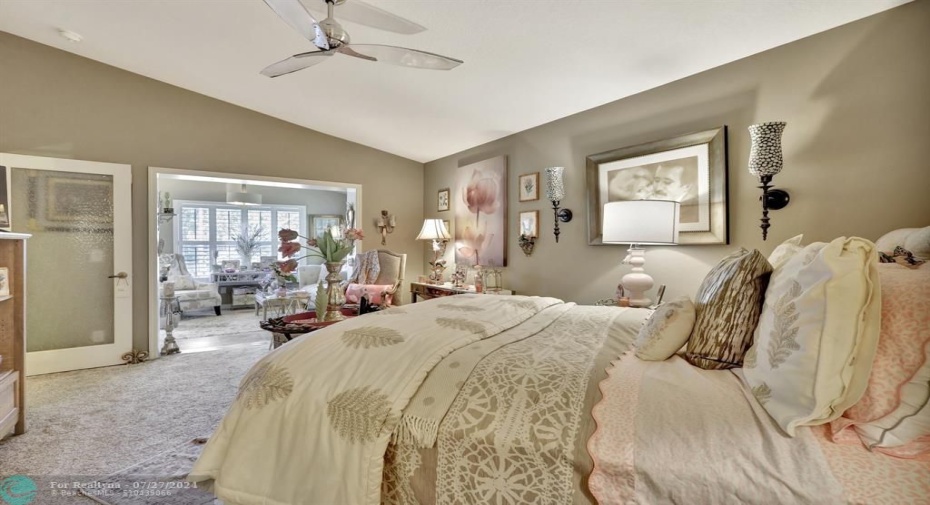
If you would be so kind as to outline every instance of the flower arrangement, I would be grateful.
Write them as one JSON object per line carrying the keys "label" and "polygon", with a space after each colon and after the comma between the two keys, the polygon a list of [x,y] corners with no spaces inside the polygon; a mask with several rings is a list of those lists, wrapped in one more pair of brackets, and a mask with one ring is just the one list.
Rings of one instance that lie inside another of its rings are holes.
{"label": "flower arrangement", "polygon": [[[288,229],[281,229],[278,234],[281,244],[278,250],[288,260],[275,263],[275,273],[279,272],[290,274],[296,270],[299,260],[308,257],[318,257],[329,263],[340,263],[351,253],[355,246],[355,241],[364,239],[362,230],[354,228],[345,229],[337,225],[325,230],[321,239],[308,239],[299,235],[296,231]],[[305,248],[308,252],[301,257],[293,258]],[[303,245],[298,239],[303,239],[307,242]]]}

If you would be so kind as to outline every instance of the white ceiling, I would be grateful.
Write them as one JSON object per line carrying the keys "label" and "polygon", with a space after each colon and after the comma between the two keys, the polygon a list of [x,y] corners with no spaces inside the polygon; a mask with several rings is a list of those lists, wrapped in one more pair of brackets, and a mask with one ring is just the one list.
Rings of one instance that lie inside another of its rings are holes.
{"label": "white ceiling", "polygon": [[[314,49],[260,0],[1,0],[0,29],[33,40],[316,130],[422,162],[429,161],[612,101],[904,4],[910,0],[366,0],[371,4],[426,26],[429,30],[415,35],[400,35],[344,21],[353,42],[390,44],[424,50],[466,61],[451,71],[418,70],[364,61],[338,55],[314,67],[275,79],[260,76],[258,70],[289,55]],[[58,35],[58,29],[74,30],[85,38],[82,43],[72,43]]]}

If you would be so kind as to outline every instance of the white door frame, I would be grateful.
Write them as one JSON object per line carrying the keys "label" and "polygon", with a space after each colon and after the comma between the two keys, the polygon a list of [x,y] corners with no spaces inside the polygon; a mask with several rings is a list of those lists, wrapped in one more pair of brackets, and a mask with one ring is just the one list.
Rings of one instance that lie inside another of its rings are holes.
{"label": "white door frame", "polygon": [[300,189],[306,186],[336,187],[346,189],[354,189],[356,193],[355,210],[357,224],[362,214],[362,186],[358,184],[264,176],[251,174],[242,174],[149,166],[148,171],[148,277],[149,281],[148,300],[149,323],[148,327],[149,343],[149,359],[160,358],[159,336],[160,332],[158,326],[159,313],[158,286],[157,228],[158,196],[157,181],[160,174],[188,175],[191,180],[204,179],[230,179],[230,183],[243,180],[250,181],[263,181],[291,185]]}
{"label": "white door frame", "polygon": [[81,173],[111,175],[113,182],[113,222],[114,240],[113,273],[124,272],[128,274],[128,279],[114,279],[114,287],[120,287],[114,290],[114,343],[56,350],[26,352],[26,375],[44,374],[70,370],[108,366],[122,363],[121,355],[132,350],[132,287],[133,283],[132,264],[131,165],[122,164],[0,153],[0,163],[9,167],[43,170],[52,170]]}

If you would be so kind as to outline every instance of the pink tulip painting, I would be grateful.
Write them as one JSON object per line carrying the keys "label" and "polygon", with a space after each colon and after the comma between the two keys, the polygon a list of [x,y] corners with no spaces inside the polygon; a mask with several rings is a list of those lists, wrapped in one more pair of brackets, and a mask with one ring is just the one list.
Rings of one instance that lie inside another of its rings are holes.
{"label": "pink tulip painting", "polygon": [[455,263],[461,265],[506,266],[506,233],[507,193],[506,156],[494,158],[458,168],[455,195],[462,200],[456,206]]}

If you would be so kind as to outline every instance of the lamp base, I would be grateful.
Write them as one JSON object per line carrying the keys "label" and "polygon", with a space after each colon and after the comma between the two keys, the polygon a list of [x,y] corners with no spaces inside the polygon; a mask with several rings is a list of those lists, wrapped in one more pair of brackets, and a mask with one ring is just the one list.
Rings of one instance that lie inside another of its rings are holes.
{"label": "lamp base", "polygon": [[622,277],[621,282],[626,295],[630,300],[630,305],[634,307],[647,307],[651,305],[651,300],[644,294],[654,286],[654,281],[652,277],[644,272],[643,266],[645,262],[644,256],[645,252],[643,249],[633,246],[628,251],[628,256],[625,261],[633,266],[632,271]]}

